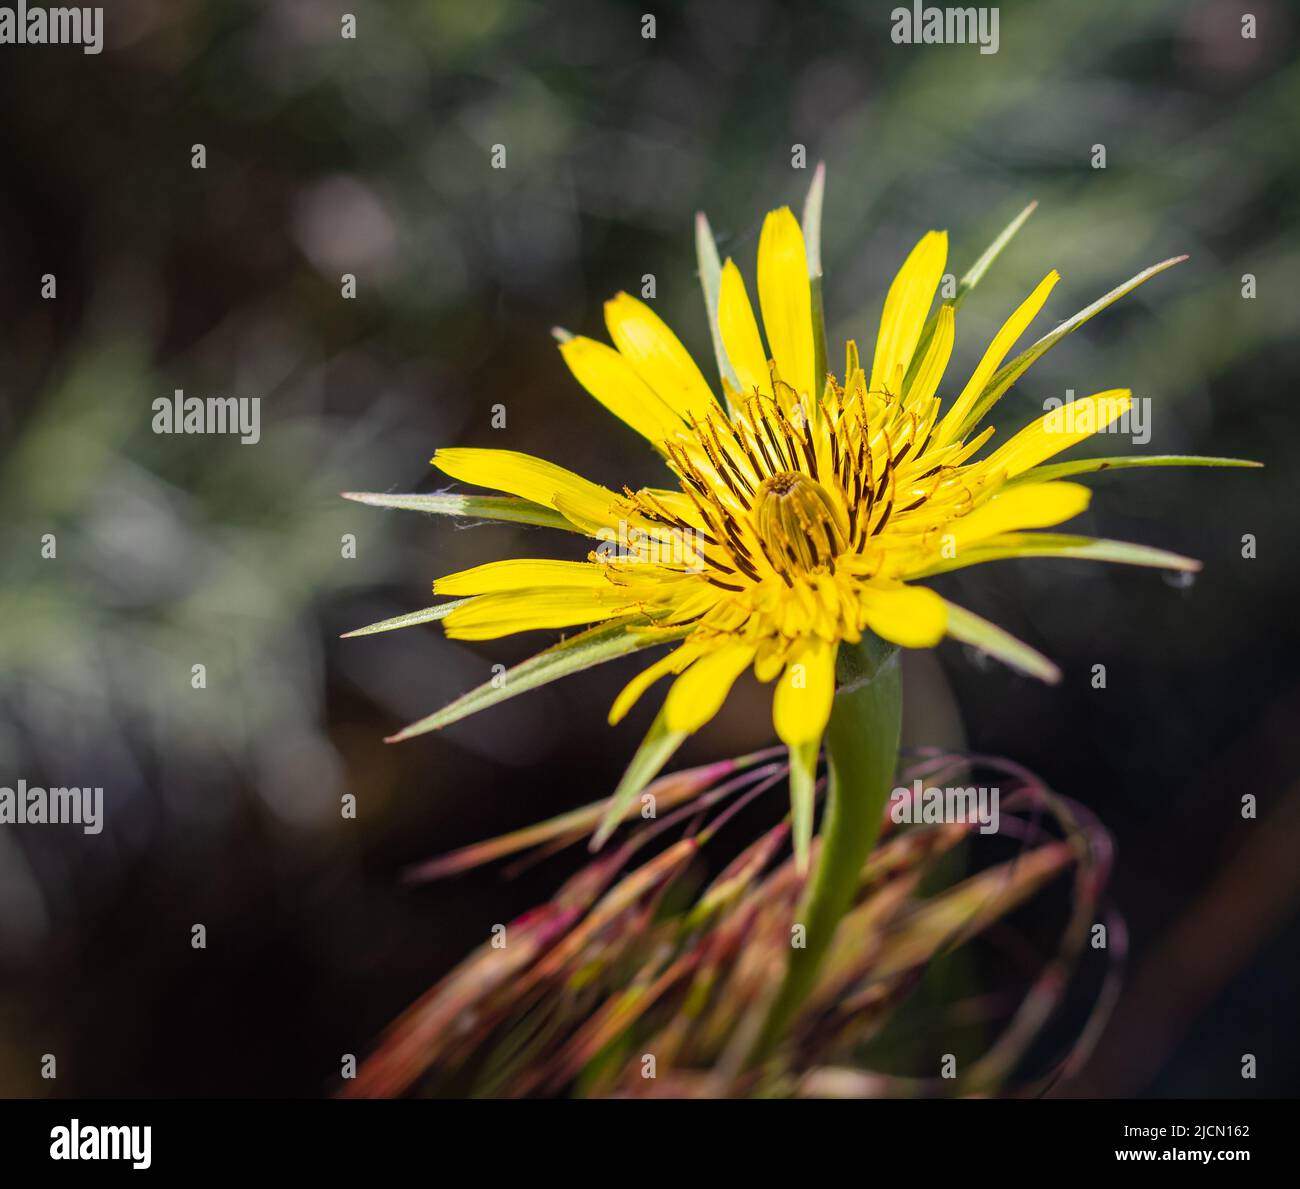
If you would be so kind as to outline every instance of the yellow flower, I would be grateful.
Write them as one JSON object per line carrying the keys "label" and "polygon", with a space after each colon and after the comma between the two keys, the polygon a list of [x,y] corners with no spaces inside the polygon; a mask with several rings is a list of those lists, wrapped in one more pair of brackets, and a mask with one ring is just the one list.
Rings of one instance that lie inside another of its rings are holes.
{"label": "yellow flower", "polygon": [[[956,299],[931,308],[947,265],[947,235],[931,230],[911,251],[888,291],[870,361],[849,341],[841,375],[820,375],[819,249],[809,253],[799,221],[786,207],[768,214],[759,240],[756,281],[763,336],[741,272],[731,259],[718,269],[710,235],[700,257],[722,378],[720,398],[674,333],[647,305],[623,292],[605,304],[605,322],[613,345],[561,334],[561,354],[581,386],[660,453],[672,480],[663,487],[615,492],[543,460],[502,449],[439,449],[432,462],[452,479],[515,497],[396,497],[464,502],[438,508],[562,526],[598,541],[585,561],[499,560],[437,580],[434,591],[459,600],[431,610],[452,637],[476,641],[529,630],[604,624],[519,667],[514,693],[597,660],[666,641],[676,646],[630,681],[609,712],[613,724],[660,678],[673,677],[662,711],[615,799],[625,805],[686,737],[713,718],[741,673],[774,683],[773,726],[804,770],[812,762],[833,704],[837,647],[870,632],[901,647],[924,648],[954,636],[1046,681],[1059,676],[1050,660],[916,581],[939,572],[1002,558],[1067,555],[1194,571],[1199,563],[1160,550],[1047,531],[1085,510],[1091,492],[1061,477],[1136,462],[1228,462],[1185,458],[1101,459],[1045,466],[1051,458],[1127,413],[1129,391],[1103,391],[1040,419],[987,453],[993,428],[977,429],[988,409],[1035,359],[1094,313],[1176,260],[1148,269],[1003,365],[1060,278],[1050,271],[995,335],[973,373],[946,402],[939,395],[953,347]],[[962,298],[1033,207],[1011,225],[962,282]],[[464,716],[443,713],[402,732],[402,738]],[[466,695],[464,714],[500,698]]]}

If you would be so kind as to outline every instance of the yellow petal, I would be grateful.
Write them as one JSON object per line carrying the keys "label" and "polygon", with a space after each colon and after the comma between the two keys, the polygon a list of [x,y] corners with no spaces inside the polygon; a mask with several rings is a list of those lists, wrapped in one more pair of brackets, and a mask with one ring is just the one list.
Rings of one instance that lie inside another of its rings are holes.
{"label": "yellow petal", "polygon": [[935,292],[944,272],[948,242],[946,232],[931,231],[921,238],[902,266],[889,289],[883,309],[869,387],[872,392],[887,391],[896,396],[900,395],[901,384],[925,325]]}
{"label": "yellow petal", "polygon": [[567,627],[603,621],[631,608],[627,596],[616,590],[603,591],[580,587],[527,588],[526,589],[480,595],[457,608],[443,621],[448,637],[470,640],[492,639],[529,630]]}
{"label": "yellow petal", "polygon": [[953,307],[949,304],[943,304],[940,309],[934,333],[906,396],[906,407],[924,412],[921,408],[934,397],[950,359],[955,337],[955,317]]}
{"label": "yellow petal", "polygon": [[606,324],[616,346],[642,379],[673,413],[688,421],[693,416],[700,420],[719,407],[704,377],[686,349],[667,325],[644,303],[623,292],[605,303]]}
{"label": "yellow petal", "polygon": [[446,448],[437,451],[431,462],[446,474],[460,481],[512,494],[564,512],[555,498],[560,495],[590,522],[613,524],[618,518],[612,514],[620,499],[613,492],[552,463],[519,452],[481,448]]}
{"label": "yellow petal", "polygon": [[987,465],[994,470],[1005,469],[1008,478],[1019,474],[1109,426],[1131,407],[1131,393],[1127,390],[1110,390],[1072,401],[1046,413],[1042,418],[1018,432],[987,460]]}
{"label": "yellow petal", "polygon": [[560,344],[561,354],[578,382],[607,409],[654,444],[672,436],[683,427],[683,422],[641,379],[627,359],[613,348],[589,338],[578,336]]}
{"label": "yellow petal", "polygon": [[733,645],[724,647],[699,658],[677,678],[670,690],[664,705],[665,723],[670,731],[695,732],[716,715],[735,681],[753,660],[755,650],[751,646]]}
{"label": "yellow petal", "polygon": [[578,587],[609,590],[613,589],[602,567],[589,562],[516,559],[509,559],[488,563],[458,572],[435,581],[432,588],[435,594],[463,596],[514,591],[526,588],[563,587]]}
{"label": "yellow petal", "polygon": [[772,680],[780,673],[786,662],[789,649],[788,641],[778,638],[769,638],[761,643],[757,650],[755,664],[755,676],[762,684]]}
{"label": "yellow petal", "polygon": [[1091,491],[1080,484],[1064,482],[1016,486],[994,497],[971,513],[952,522],[948,529],[958,549],[965,545],[999,534],[1027,529],[1052,527],[1079,514],[1089,506]]}
{"label": "yellow petal", "polygon": [[798,221],[787,206],[767,214],[761,233],[758,254],[758,293],[767,340],[780,377],[797,391],[809,394],[814,400],[819,394],[819,386],[816,381],[811,292],[805,243]]}
{"label": "yellow petal", "polygon": [[946,444],[956,436],[970,411],[1010,350],[1040,311],[1048,296],[1060,278],[1058,273],[1053,269],[1004,324],[995,337],[966,385],[942,421],[935,439],[937,445]]}
{"label": "yellow petal", "polygon": [[768,359],[762,345],[758,327],[743,279],[733,261],[728,259],[722,269],[719,305],[719,326],[727,356],[742,385],[744,396],[752,395],[754,389],[770,394],[771,386]]}
{"label": "yellow petal", "polygon": [[616,698],[609,711],[608,720],[611,725],[616,725],[621,721],[650,686],[667,674],[679,672],[700,654],[699,646],[688,641],[650,665],[631,679]]}
{"label": "yellow petal", "polygon": [[836,646],[817,639],[793,657],[776,685],[773,706],[774,725],[778,735],[787,746],[796,747],[820,739],[830,715],[834,694],[834,676]]}
{"label": "yellow petal", "polygon": [[947,609],[943,599],[926,587],[898,585],[887,587],[865,586],[860,595],[860,604],[865,622],[877,635],[901,646],[911,648],[933,647],[944,635],[947,624]]}

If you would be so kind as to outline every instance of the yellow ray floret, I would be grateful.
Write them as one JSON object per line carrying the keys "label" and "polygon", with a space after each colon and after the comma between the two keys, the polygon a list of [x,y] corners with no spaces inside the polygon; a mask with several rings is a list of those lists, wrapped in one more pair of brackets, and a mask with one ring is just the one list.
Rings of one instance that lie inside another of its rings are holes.
{"label": "yellow ray floret", "polygon": [[814,640],[801,647],[787,666],[776,686],[774,697],[774,725],[779,738],[790,747],[797,747],[820,739],[829,717],[834,694],[835,647],[824,641]]}
{"label": "yellow ray floret", "polygon": [[791,211],[786,207],[768,214],[760,238],[758,260],[758,293],[771,356],[782,379],[799,393],[816,395],[819,387],[814,373],[815,355],[811,306],[811,289],[804,236]]}
{"label": "yellow ray floret", "polygon": [[931,231],[924,236],[907,258],[890,288],[884,304],[869,387],[874,392],[900,393],[903,379],[921,335],[943,272],[947,255],[947,234],[942,232]]}
{"label": "yellow ray floret", "polygon": [[470,640],[484,640],[531,630],[568,627],[610,619],[634,606],[625,595],[613,590],[593,590],[584,586],[561,587],[551,586],[520,589],[481,595],[457,607],[443,622],[449,637]]}
{"label": "yellow ray floret", "polygon": [[549,462],[519,452],[476,448],[443,448],[435,454],[431,463],[451,477],[473,485],[491,488],[561,510],[557,499],[564,498],[571,508],[593,522],[614,523],[619,499],[614,493]]}

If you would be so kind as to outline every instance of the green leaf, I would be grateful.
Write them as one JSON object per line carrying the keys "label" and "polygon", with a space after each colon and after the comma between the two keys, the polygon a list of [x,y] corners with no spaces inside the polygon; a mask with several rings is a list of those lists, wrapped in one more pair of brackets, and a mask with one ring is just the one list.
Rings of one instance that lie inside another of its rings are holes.
{"label": "green leaf", "polygon": [[[805,242],[811,290],[813,327],[815,350],[815,383],[823,385],[827,372],[827,349],[823,291],[823,274],[821,254],[821,233],[826,171],[824,162],[819,162],[805,200],[802,217],[802,230]],[[819,393],[811,393],[815,416]]]}
{"label": "green leaf", "polygon": [[687,737],[688,732],[668,730],[662,707],[613,793],[600,825],[592,838],[590,846],[591,851],[599,850],[622,821],[630,804],[658,774]]}
{"label": "green leaf", "polygon": [[410,494],[361,492],[343,492],[344,498],[371,506],[417,511],[438,515],[444,515],[557,528],[572,532],[580,531],[557,510],[515,496],[495,496],[465,495],[452,493]]}
{"label": "green leaf", "polygon": [[1006,488],[1027,482],[1036,483],[1045,482],[1076,475],[1098,472],[1110,469],[1128,469],[1140,467],[1176,467],[1180,466],[1205,467],[1260,468],[1263,464],[1255,461],[1221,457],[1181,455],[1152,455],[1148,456],[1120,456],[1082,459],[1036,467],[1017,475],[1006,483]]}
{"label": "green leaf", "polygon": [[645,622],[638,617],[627,617],[586,630],[515,666],[501,676],[470,691],[440,710],[408,726],[386,741],[397,742],[446,727],[482,710],[553,681],[612,659],[686,635],[691,629],[691,625],[648,632],[634,629]]}
{"label": "green leaf", "polygon": [[945,600],[948,610],[947,635],[977,648],[1019,671],[1051,684],[1059,682],[1061,675],[1059,668],[1040,653],[1001,628],[965,609]]}
{"label": "green leaf", "polygon": [[719,312],[721,261],[718,254],[715,240],[706,215],[699,211],[696,216],[696,245],[699,274],[705,300],[707,314],[719,375],[734,390],[739,391],[740,383],[727,357],[720,330]]}
{"label": "green leaf", "polygon": [[1189,572],[1200,571],[1201,562],[1165,550],[1124,542],[1076,535],[1045,533],[1007,533],[986,539],[961,549],[957,557],[941,560],[925,570],[910,576],[921,578],[995,560],[1037,557],[1058,557],[1144,566]]}
{"label": "green leaf", "polygon": [[1045,335],[996,373],[974,404],[958,432],[958,437],[963,437],[982,420],[992,406],[1031,365],[1054,346],[1097,314],[1148,280],[1187,259],[1185,255],[1165,260],[1144,270],[1109,292]]}
{"label": "green leaf", "polygon": [[[1035,210],[1038,204],[1036,200],[1027,205],[999,234],[958,282],[957,290],[951,303],[955,311],[977,284]],[[910,384],[919,365],[924,358],[938,321],[938,308],[927,321],[905,378],[904,392]]]}
{"label": "green leaf", "polygon": [[789,749],[789,780],[792,822],[792,836],[797,871],[801,876],[807,873],[812,840],[815,797],[816,772],[821,743],[820,739]]}
{"label": "green leaf", "polygon": [[469,599],[457,599],[375,623],[343,634],[340,638],[344,639],[374,634],[440,620],[446,617],[451,611],[467,602]]}

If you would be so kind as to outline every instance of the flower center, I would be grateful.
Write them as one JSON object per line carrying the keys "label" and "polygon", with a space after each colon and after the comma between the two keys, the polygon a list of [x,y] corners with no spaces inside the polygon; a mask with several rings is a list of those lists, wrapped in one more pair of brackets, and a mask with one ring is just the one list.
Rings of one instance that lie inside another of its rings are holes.
{"label": "flower center", "polygon": [[832,498],[825,488],[806,474],[787,471],[775,474],[764,480],[758,488],[754,505],[754,528],[774,568],[787,577],[797,573],[809,573],[824,565],[834,574],[834,558],[847,549],[847,534]]}

